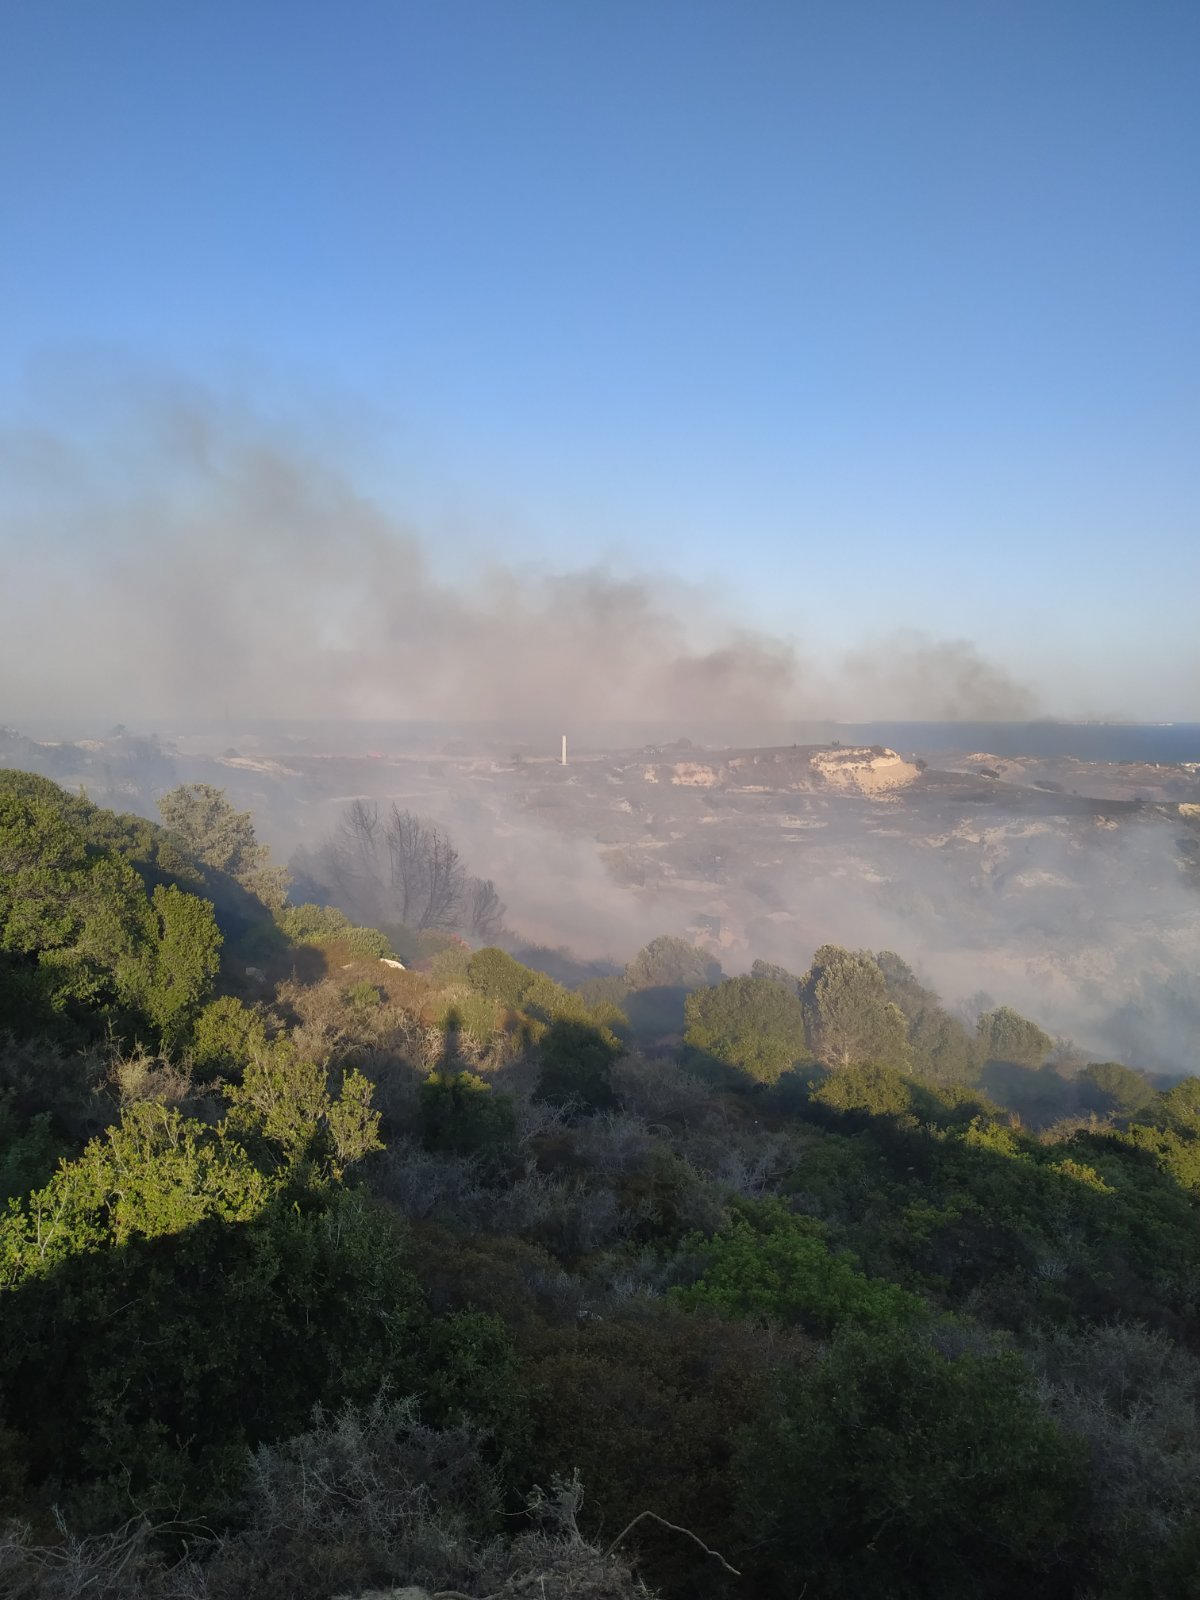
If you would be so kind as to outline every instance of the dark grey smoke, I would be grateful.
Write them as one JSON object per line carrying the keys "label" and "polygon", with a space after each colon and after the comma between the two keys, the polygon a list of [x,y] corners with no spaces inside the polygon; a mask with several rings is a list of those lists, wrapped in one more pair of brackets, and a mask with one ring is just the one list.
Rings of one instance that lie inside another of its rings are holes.
{"label": "dark grey smoke", "polygon": [[421,538],[361,492],[313,448],[184,388],[139,396],[134,426],[108,427],[103,390],[93,395],[95,414],[77,434],[27,428],[0,436],[0,548],[6,575],[0,647],[0,719],[20,724],[48,714],[150,719],[218,718],[231,703],[240,717],[564,721],[661,718],[742,724],[831,716],[1020,717],[1032,711],[1032,697],[963,643],[904,639],[861,644],[847,663],[808,662],[796,642],[755,632],[720,614],[685,582],[608,571],[532,572],[505,564],[503,549],[484,572],[467,563],[450,581],[434,575]]}
{"label": "dark grey smoke", "polygon": [[1015,682],[1006,672],[981,657],[974,645],[966,640],[931,640],[913,631],[903,631],[868,650],[851,652],[842,666],[850,701],[876,708],[871,715],[880,720],[904,720],[913,715],[910,707],[921,706],[921,715],[934,721],[1025,721],[1038,713],[1037,697],[1031,687]]}

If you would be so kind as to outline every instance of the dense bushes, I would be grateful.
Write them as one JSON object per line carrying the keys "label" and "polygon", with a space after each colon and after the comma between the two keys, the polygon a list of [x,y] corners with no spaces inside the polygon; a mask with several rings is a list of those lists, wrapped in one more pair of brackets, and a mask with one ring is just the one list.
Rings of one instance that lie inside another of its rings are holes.
{"label": "dense bushes", "polygon": [[[496,949],[447,948],[417,974],[379,967],[386,940],[320,908],[270,908],[246,888],[265,861],[217,849],[253,833],[203,795],[199,830],[135,827],[38,782],[0,781],[0,975],[12,1036],[0,1040],[0,1488],[0,1512],[26,1523],[0,1539],[0,1589],[33,1600],[83,1593],[154,1600],[311,1599],[414,1584],[466,1593],[627,1600],[642,1578],[672,1600],[776,1596],[1191,1600],[1198,1549],[1200,1092],[1193,1079],[1165,1091],[1119,1062],[1069,1069],[1034,1023],[994,1007],[973,1036],[897,956],[822,947],[802,978],[776,966],[728,980],[684,940],[654,940],[620,977],[570,987]],[[222,918],[235,911],[283,956],[249,981],[242,958],[220,967]],[[1036,1133],[1009,1111],[1040,1106]]]}
{"label": "dense bushes", "polygon": [[511,1096],[493,1090],[492,1084],[473,1073],[441,1071],[430,1075],[420,1090],[422,1136],[427,1149],[465,1155],[499,1155],[506,1151],[515,1140],[516,1124]]}
{"label": "dense bushes", "polygon": [[412,1336],[420,1295],[402,1267],[396,1226],[384,1214],[343,1190],[294,1192],[258,1169],[232,1139],[151,1104],[134,1107],[105,1141],[96,1142],[2,1224],[0,1251],[7,1337],[0,1358],[0,1401],[32,1490],[45,1483],[68,1493],[85,1523],[112,1516],[131,1503],[161,1517],[183,1498],[198,1508],[219,1506],[239,1485],[243,1447],[299,1429],[314,1403],[367,1398],[386,1380],[413,1379]]}
{"label": "dense bushes", "polygon": [[97,1031],[101,1022],[175,1044],[182,1036],[215,977],[221,938],[209,903],[172,885],[157,885],[149,893],[142,878],[122,855],[90,844],[85,828],[50,796],[19,794],[0,784],[0,950],[6,957],[6,980],[0,991],[7,1013],[0,1021],[22,1030],[68,1020],[77,1032]]}
{"label": "dense bushes", "polygon": [[743,1437],[736,1473],[744,1529],[764,1542],[760,1593],[794,1596],[807,1582],[823,1595],[869,1600],[960,1600],[968,1595],[1063,1594],[1064,1561],[1079,1554],[1076,1519],[1087,1500],[1085,1451],[1040,1412],[1030,1377],[1014,1355],[963,1353],[949,1357],[925,1341],[894,1331],[869,1333],[855,1329],[839,1334],[819,1363],[781,1380],[776,1402]]}
{"label": "dense bushes", "polygon": [[345,945],[358,956],[377,959],[392,958],[393,953],[388,939],[375,929],[354,926],[343,913],[331,907],[304,904],[284,907],[277,913],[276,921],[282,933],[292,944],[321,943],[335,941]]}
{"label": "dense bushes", "polygon": [[779,1201],[766,1200],[753,1204],[741,1201],[726,1228],[706,1241],[695,1236],[684,1242],[684,1251],[696,1255],[699,1275],[694,1283],[672,1291],[679,1303],[692,1307],[709,1306],[728,1316],[749,1317],[827,1335],[846,1325],[874,1329],[912,1325],[926,1316],[925,1302],[891,1282],[866,1279],[850,1256],[830,1250],[827,1230],[819,1221],[790,1213]]}
{"label": "dense bushes", "polygon": [[615,1103],[611,1080],[611,1067],[620,1049],[612,1036],[588,1023],[561,1018],[550,1025],[540,1044],[541,1068],[538,1083],[538,1095],[553,1104],[576,1107],[591,1112],[606,1110]]}
{"label": "dense bushes", "polygon": [[741,1072],[752,1082],[772,1083],[786,1070],[809,1057],[806,1041],[804,1011],[797,997],[766,978],[740,977],[689,994],[685,1006],[685,1042],[689,1047]]}

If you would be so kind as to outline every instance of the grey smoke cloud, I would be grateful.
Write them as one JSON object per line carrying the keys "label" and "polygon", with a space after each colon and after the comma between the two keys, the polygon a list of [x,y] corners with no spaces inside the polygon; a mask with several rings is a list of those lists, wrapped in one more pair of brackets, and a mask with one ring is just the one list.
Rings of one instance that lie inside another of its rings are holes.
{"label": "grey smoke cloud", "polygon": [[921,707],[920,715],[931,720],[1023,721],[1038,713],[1038,701],[1034,690],[983,658],[969,640],[931,640],[909,629],[867,650],[852,651],[841,668],[851,703],[868,703],[873,707],[872,718],[903,720],[914,715],[910,707]]}
{"label": "grey smoke cloud", "polygon": [[[1033,710],[1033,696],[963,642],[935,642],[916,635],[857,644],[846,661],[812,661],[797,642],[746,628],[693,585],[667,576],[619,574],[602,567],[551,573],[506,564],[502,550],[484,571],[468,561],[450,580],[436,574],[419,534],[365,495],[312,445],[311,430],[290,435],[188,388],[140,392],[131,424],[115,431],[106,419],[103,448],[81,430],[17,429],[0,436],[0,544],[6,575],[0,643],[0,717],[95,713],[129,718],[219,717],[228,703],[246,717],[588,721],[657,718],[734,723],[829,717],[1021,717]],[[99,412],[105,399],[99,390],[87,398]],[[127,392],[113,407],[127,417]]]}

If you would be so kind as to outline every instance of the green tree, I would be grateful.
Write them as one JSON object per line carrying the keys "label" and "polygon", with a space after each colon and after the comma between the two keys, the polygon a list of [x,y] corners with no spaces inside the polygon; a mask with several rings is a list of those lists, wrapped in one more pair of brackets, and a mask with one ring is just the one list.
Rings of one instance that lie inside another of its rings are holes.
{"label": "green tree", "polygon": [[912,1071],[936,1083],[963,1084],[976,1082],[983,1063],[976,1039],[958,1018],[945,1010],[936,994],[921,983],[911,967],[893,951],[880,951],[873,957],[884,978],[888,999],[900,1008],[907,1020]]}
{"label": "green tree", "polygon": [[750,977],[774,982],[794,994],[799,994],[800,981],[798,977],[782,966],[756,958],[752,963]]}
{"label": "green tree", "polygon": [[1182,1079],[1160,1095],[1146,1113],[1155,1121],[1184,1132],[1200,1135],[1200,1077],[1192,1076]]}
{"label": "green tree", "polygon": [[696,989],[719,981],[721,974],[720,964],[707,952],[699,949],[685,940],[674,936],[658,936],[635,955],[625,968],[626,981],[632,989],[667,988]]}
{"label": "green tree", "polygon": [[1147,1109],[1156,1099],[1155,1090],[1144,1074],[1119,1062],[1089,1063],[1077,1079],[1082,1108],[1103,1115],[1127,1116]]}
{"label": "green tree", "polygon": [[684,1027],[684,1002],[691,991],[719,981],[722,975],[719,964],[706,952],[677,937],[660,935],[644,947],[626,966],[624,976],[628,993],[621,1006],[634,1036],[647,1041],[681,1034]]}
{"label": "green tree", "polygon": [[171,886],[155,888],[152,898],[155,939],[149,961],[144,1007],[166,1045],[179,1044],[206,996],[218,971],[221,938],[211,903]]}
{"label": "green tree", "polygon": [[813,1049],[818,1060],[831,1067],[870,1062],[903,1070],[910,1066],[906,1018],[900,1008],[889,999],[884,974],[868,952],[852,952],[829,944],[818,949],[802,989]]}
{"label": "green tree", "polygon": [[889,999],[895,1002],[911,1021],[923,1011],[939,1004],[938,996],[921,983],[911,966],[894,951],[886,950],[876,953],[873,959],[883,975]]}
{"label": "green tree", "polygon": [[220,937],[210,904],[171,884],[157,886],[148,902],[144,882],[127,859],[88,842],[78,826],[47,797],[0,790],[0,950],[20,958],[33,981],[24,991],[27,1002],[38,997],[53,1012],[72,1006],[76,1015],[97,1024],[121,1012],[143,1016],[166,1044],[176,1043],[208,991],[217,970]]}
{"label": "green tree", "polygon": [[741,976],[689,994],[685,1004],[685,1044],[745,1073],[755,1082],[772,1083],[797,1062],[811,1059],[806,1042],[804,1010],[797,996],[769,978]]}
{"label": "green tree", "polygon": [[289,879],[285,868],[270,866],[270,849],[258,844],[250,812],[237,812],[225,798],[225,791],[204,783],[184,785],[162,796],[157,804],[165,827],[180,840],[186,850],[200,862],[231,877],[273,911],[281,909],[285,903]]}
{"label": "green tree", "polygon": [[978,1039],[986,1060],[1037,1069],[1047,1060],[1054,1047],[1052,1039],[1034,1023],[1006,1005],[980,1015],[977,1026]]}
{"label": "green tree", "polygon": [[913,1071],[935,1083],[946,1084],[972,1084],[978,1081],[982,1063],[981,1051],[977,1040],[959,1019],[935,1004],[920,1009],[908,1024]]}

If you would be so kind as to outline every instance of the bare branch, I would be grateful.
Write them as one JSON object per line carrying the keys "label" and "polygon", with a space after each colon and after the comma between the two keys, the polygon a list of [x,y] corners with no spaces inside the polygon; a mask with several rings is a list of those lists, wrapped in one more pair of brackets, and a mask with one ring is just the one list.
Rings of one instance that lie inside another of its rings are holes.
{"label": "bare branch", "polygon": [[741,1572],[730,1565],[720,1553],[707,1546],[699,1537],[689,1530],[672,1523],[650,1510],[645,1510],[636,1516],[605,1550],[604,1554],[609,1557],[640,1521],[646,1518],[652,1519],[669,1529],[680,1533],[692,1540],[708,1555],[718,1560],[723,1567],[734,1576],[742,1576]]}

